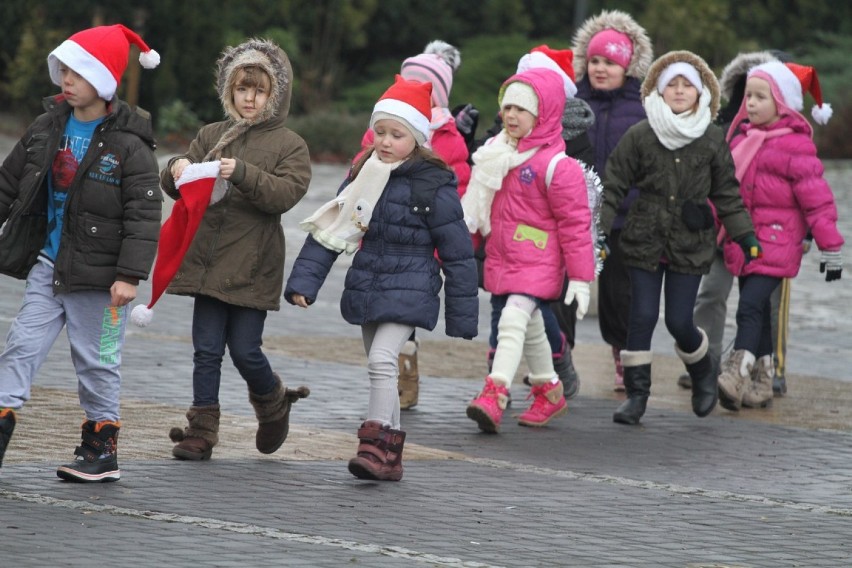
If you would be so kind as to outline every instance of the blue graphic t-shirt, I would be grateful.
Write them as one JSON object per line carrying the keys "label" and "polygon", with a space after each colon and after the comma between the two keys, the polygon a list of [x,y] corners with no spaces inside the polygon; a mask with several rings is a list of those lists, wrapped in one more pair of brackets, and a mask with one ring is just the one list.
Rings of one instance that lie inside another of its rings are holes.
{"label": "blue graphic t-shirt", "polygon": [[85,122],[78,121],[71,112],[68,120],[48,177],[48,232],[45,244],[41,254],[52,260],[56,259],[59,248],[68,189],[71,185],[75,177],[80,163],[85,155],[96,127],[103,121],[104,117]]}

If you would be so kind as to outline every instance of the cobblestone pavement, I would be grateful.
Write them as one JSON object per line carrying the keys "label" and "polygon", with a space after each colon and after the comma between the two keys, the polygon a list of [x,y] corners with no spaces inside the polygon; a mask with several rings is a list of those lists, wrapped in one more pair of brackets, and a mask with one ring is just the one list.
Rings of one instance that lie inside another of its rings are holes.
{"label": "cobblestone pavement", "polygon": [[[183,566],[642,566],[734,567],[849,566],[852,555],[852,436],[847,429],[816,429],[758,422],[718,411],[701,420],[688,413],[684,395],[673,405],[654,398],[641,427],[623,427],[610,421],[617,397],[580,394],[567,417],[542,430],[519,427],[513,418],[525,406],[522,387],[517,387],[512,413],[499,436],[480,434],[462,411],[480,382],[426,375],[420,405],[402,416],[407,436],[405,478],[397,484],[357,481],[345,470],[366,405],[365,371],[361,367],[269,352],[270,359],[289,384],[309,384],[313,394],[294,406],[290,439],[276,455],[263,457],[253,449],[254,421],[242,382],[227,362],[222,376],[223,439],[210,462],[188,463],[171,459],[166,430],[180,420],[190,398],[191,344],[188,339],[191,301],[166,295],[157,305],[154,325],[145,331],[129,328],[123,364],[122,480],[115,484],[79,485],[62,482],[54,475],[57,464],[70,459],[80,422],[67,342],[62,335],[39,375],[33,397],[23,411],[0,474],[0,555],[12,566],[146,565]],[[790,355],[791,383],[806,374],[848,382],[850,293],[848,284],[826,286],[809,266],[794,292]],[[267,319],[267,336],[315,336],[334,350],[335,341],[358,336],[358,329],[341,322],[337,304],[347,259],[342,258],[317,303],[309,312],[287,306]],[[285,218],[290,263],[304,238],[294,223],[333,193],[342,168],[318,165],[310,196]],[[592,317],[580,324],[579,342],[588,346],[579,369],[587,383],[607,381],[611,369]],[[0,281],[0,334],[4,335],[19,306],[23,283],[3,277]],[[655,339],[655,369],[678,370],[666,331],[660,326]],[[443,337],[443,324],[423,339]]]}

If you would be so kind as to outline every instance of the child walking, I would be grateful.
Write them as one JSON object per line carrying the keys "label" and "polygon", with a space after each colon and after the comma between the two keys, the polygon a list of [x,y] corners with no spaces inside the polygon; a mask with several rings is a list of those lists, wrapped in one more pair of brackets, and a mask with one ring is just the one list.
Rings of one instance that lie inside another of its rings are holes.
{"label": "child walking", "polygon": [[[455,73],[461,64],[461,53],[456,47],[441,40],[432,40],[424,49],[423,53],[407,58],[402,62],[400,75],[408,80],[432,84],[430,124],[429,128],[430,134],[425,144],[454,171],[457,178],[457,190],[460,197],[464,195],[470,178],[469,154],[465,140],[457,128],[455,120],[448,106]],[[411,409],[419,403],[419,372],[418,359],[419,341],[413,333],[402,349],[399,359],[398,387],[401,411]],[[363,136],[361,145],[364,150],[374,146],[374,132],[370,127]]]}
{"label": "child walking", "polygon": [[491,369],[482,392],[467,406],[467,414],[484,432],[497,433],[509,398],[509,390],[522,356],[526,354],[533,404],[519,418],[520,425],[541,426],[567,411],[564,388],[554,370],[551,347],[547,340],[540,305],[560,297],[565,277],[570,278],[564,301],[567,306],[577,301],[577,318],[582,319],[588,308],[591,281],[596,277],[590,201],[583,171],[576,160],[567,156],[557,161],[549,184],[547,179],[552,159],[563,155],[562,118],[566,95],[563,78],[552,69],[534,68],[510,77],[502,86],[498,98],[503,118],[503,130],[474,153],[472,178],[463,202],[469,229],[486,237],[484,275],[485,288],[493,294],[492,304],[500,310],[496,348]]}
{"label": "child walking", "polygon": [[367,417],[358,430],[358,454],[349,461],[348,469],[357,478],[397,481],[403,476],[402,455],[406,433],[400,429],[400,402],[397,390],[398,355],[415,328],[435,329],[440,303],[438,292],[445,285],[446,334],[471,340],[477,333],[478,314],[477,277],[471,239],[464,222],[454,172],[440,159],[424,147],[429,135],[432,84],[406,80],[397,75],[395,83],[378,99],[369,121],[374,133],[373,147],[356,162],[340,194],[302,222],[302,227],[310,232],[293,267],[285,292],[286,300],[305,309],[314,302],[332,266],[341,253],[354,254],[341,299],[341,313],[347,322],[361,326],[370,383]]}
{"label": "child walking", "polygon": [[[594,150],[594,165],[599,175],[604,178],[608,158],[626,131],[635,124],[646,118],[640,91],[642,82],[653,59],[653,47],[646,31],[627,13],[616,10],[606,10],[586,20],[576,33],[573,40],[574,66],[577,82],[576,98],[588,102],[597,120],[588,131]],[[634,188],[628,191],[618,209],[608,240],[608,250],[598,281],[598,320],[602,338],[611,348],[615,370],[614,391],[624,391],[624,377],[620,353],[626,344],[630,297],[629,271],[625,265],[620,246],[620,237],[625,215],[637,192]]]}
{"label": "child walking", "polygon": [[22,306],[9,331],[0,361],[0,464],[16,424],[16,413],[30,397],[30,386],[61,330],[65,327],[78,380],[79,401],[85,415],[80,446],[75,449],[76,461],[58,468],[57,476],[70,482],[118,481],[117,440],[120,428],[120,367],[126,320],[126,305],[135,298],[138,282],[146,279],[155,255],[160,224],[162,196],[158,184],[151,115],[140,109],[132,109],[114,96],[126,67],[131,43],[140,48],[142,66],[153,69],[160,59],[135,32],[121,25],[93,27],[72,35],[48,55],[49,76],[63,93],[44,99],[45,113],[36,118],[0,168],[0,271],[27,282]]}
{"label": "child walking", "polygon": [[642,86],[643,103],[649,118],[630,128],[614,150],[607,165],[601,221],[603,232],[609,236],[620,204],[631,187],[638,187],[638,194],[627,213],[619,241],[630,276],[632,291],[626,349],[621,352],[627,400],[614,412],[614,422],[636,425],[644,414],[651,387],[651,340],[659,315],[661,290],[665,297],[665,324],[676,341],[675,348],[692,379],[692,410],[700,418],[712,412],[717,402],[717,379],[708,350],[708,336],[693,323],[693,310],[701,277],[709,271],[715,253],[716,231],[709,198],[726,230],[751,258],[761,254],[751,222],[740,197],[733,164],[722,130],[711,123],[719,108],[719,87],[716,78],[703,59],[687,51],[673,51],[654,61]]}
{"label": "child walking", "polygon": [[[743,200],[753,220],[757,237],[764,252],[762,258],[748,262],[729,237],[724,244],[725,263],[730,272],[739,277],[739,300],[736,316],[737,330],[733,351],[723,364],[719,382],[720,405],[730,410],[738,410],[741,405],[764,407],[772,401],[774,366],[772,359],[772,341],[770,297],[783,279],[796,277],[800,268],[803,252],[802,243],[809,230],[822,253],[821,266],[828,282],[840,279],[842,271],[841,247],[845,242],[837,227],[838,213],[832,192],[823,176],[823,168],[812,140],[813,128],[800,113],[803,108],[803,92],[810,92],[817,102],[811,113],[818,124],[825,124],[831,115],[831,107],[823,102],[816,71],[811,67],[773,61],[754,67],[748,72],[744,99],[728,133]],[[740,124],[747,115],[748,123]]]}
{"label": "child walking", "polygon": [[217,63],[217,92],[228,119],[202,127],[186,154],[174,157],[160,175],[163,190],[176,201],[180,196],[174,185],[189,164],[219,160],[219,176],[228,182],[225,194],[207,207],[196,233],[167,292],[194,297],[192,330],[193,346],[193,403],[186,413],[188,427],[172,429],[173,455],[181,460],[208,460],[218,440],[220,413],[219,393],[222,361],[226,349],[248,388],[249,398],[257,416],[256,448],[267,455],[279,449],[288,435],[291,403],[309,394],[307,388],[287,389],[261,349],[266,312],[279,309],[283,278],[285,242],[280,217],[304,196],[312,176],[308,149],[303,139],[285,126],[291,100],[293,72],[288,57],[274,42],[255,38],[225,49]]}

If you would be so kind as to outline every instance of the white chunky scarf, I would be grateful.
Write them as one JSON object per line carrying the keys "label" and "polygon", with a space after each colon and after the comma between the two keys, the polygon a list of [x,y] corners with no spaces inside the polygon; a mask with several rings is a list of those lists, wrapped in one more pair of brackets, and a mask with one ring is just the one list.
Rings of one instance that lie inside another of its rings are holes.
{"label": "white chunky scarf", "polygon": [[321,245],[330,250],[352,254],[357,251],[362,237],[367,230],[375,206],[386,186],[392,171],[401,165],[405,160],[392,163],[384,163],[374,153],[366,160],[357,176],[333,199],[326,203],[299,224],[300,228],[311,234]]}
{"label": "white chunky scarf", "polygon": [[472,159],[474,163],[469,184],[466,192],[462,199],[462,205],[465,216],[465,221],[471,233],[480,232],[484,237],[491,233],[490,212],[495,192],[501,189],[503,181],[509,170],[520,165],[529,159],[538,151],[538,147],[519,153],[504,129],[494,138],[492,142],[481,147],[473,154]]}
{"label": "white chunky scarf", "polygon": [[687,112],[676,115],[655,89],[642,101],[651,127],[664,147],[670,150],[675,150],[685,146],[704,134],[711,121],[710,105],[711,97],[710,89],[704,88],[699,98],[698,109],[695,113]]}

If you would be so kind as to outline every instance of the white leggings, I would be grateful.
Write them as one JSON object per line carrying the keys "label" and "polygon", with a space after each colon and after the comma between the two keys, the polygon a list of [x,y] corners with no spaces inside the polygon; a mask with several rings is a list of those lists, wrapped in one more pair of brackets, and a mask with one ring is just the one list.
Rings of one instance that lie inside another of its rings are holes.
{"label": "white leggings", "polygon": [[400,408],[397,382],[400,351],[414,330],[414,326],[394,323],[370,323],[362,326],[362,336],[368,361],[367,368],[370,381],[370,392],[367,416],[367,420],[378,421],[395,429],[400,429]]}
{"label": "white leggings", "polygon": [[521,358],[525,356],[530,372],[530,383],[541,384],[552,380],[555,375],[550,347],[545,332],[543,319],[536,300],[528,296],[511,294],[507,299],[506,304],[501,313],[498,325],[498,341],[490,376],[494,382],[509,388],[520,364]]}

